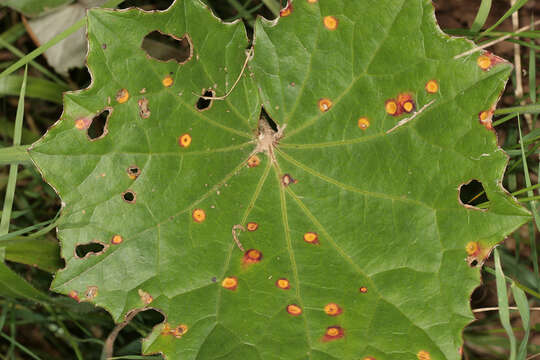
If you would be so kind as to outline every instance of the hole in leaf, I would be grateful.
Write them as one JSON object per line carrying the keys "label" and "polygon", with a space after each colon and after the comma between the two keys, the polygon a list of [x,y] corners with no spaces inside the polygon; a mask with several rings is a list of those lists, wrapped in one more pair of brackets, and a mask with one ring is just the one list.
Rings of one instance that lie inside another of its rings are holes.
{"label": "hole in leaf", "polygon": [[100,113],[93,118],[91,123],[87,131],[88,138],[92,141],[97,140],[104,137],[108,132],[107,126],[108,120],[111,114],[112,110],[106,109]]}
{"label": "hole in leaf", "polygon": [[136,194],[131,190],[127,190],[126,192],[122,193],[122,196],[123,200],[129,203],[135,203],[136,198]]}
{"label": "hole in leaf", "polygon": [[459,187],[459,196],[460,202],[464,205],[469,207],[473,207],[477,208],[478,205],[485,203],[489,201],[482,183],[474,179],[464,184]]}
{"label": "hole in leaf", "polygon": [[261,110],[260,118],[265,120],[269,125],[274,132],[277,132],[278,130],[278,129],[277,125],[269,115],[263,106]]}
{"label": "hole in leaf", "polygon": [[[212,100],[210,99],[206,99],[202,97],[200,97],[197,102],[196,107],[199,111],[203,111],[208,109],[210,108],[212,104]],[[214,97],[216,93],[212,90],[205,90],[203,94],[204,97]]]}
{"label": "hole in leaf", "polygon": [[75,248],[75,253],[78,258],[83,258],[87,256],[94,255],[96,255],[103,251],[105,247],[103,244],[96,242],[92,242],[90,243],[77,245],[76,250]]}
{"label": "hole in leaf", "polygon": [[170,34],[165,34],[157,30],[151,32],[144,37],[141,47],[147,54],[150,57],[157,60],[166,62],[172,60],[176,61],[180,64],[184,64],[191,59],[193,52],[193,46],[190,37],[186,34],[180,38]]}
{"label": "hole in leaf", "polygon": [[150,328],[156,326],[156,325],[164,322],[165,318],[163,314],[159,311],[151,308],[142,311],[135,316],[134,319],[143,323]]}

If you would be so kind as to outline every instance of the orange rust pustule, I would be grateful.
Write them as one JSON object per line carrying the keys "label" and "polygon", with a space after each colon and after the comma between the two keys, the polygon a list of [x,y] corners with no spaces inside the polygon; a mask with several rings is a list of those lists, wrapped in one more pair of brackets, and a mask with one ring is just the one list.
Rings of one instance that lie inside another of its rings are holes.
{"label": "orange rust pustule", "polygon": [[121,104],[127,102],[129,99],[129,94],[128,90],[124,88],[124,89],[119,90],[116,95],[116,101]]}
{"label": "orange rust pustule", "polygon": [[308,243],[311,244],[319,244],[318,238],[318,234],[314,232],[308,232],[303,235],[303,240]]}
{"label": "orange rust pustule", "polygon": [[254,222],[248,222],[246,226],[246,227],[248,231],[252,232],[257,230],[259,226],[258,223]]}
{"label": "orange rust pustule", "polygon": [[468,255],[471,256],[476,256],[480,254],[480,247],[478,243],[479,242],[468,242],[465,247],[465,249]]}
{"label": "orange rust pustule", "polygon": [[400,107],[395,99],[390,99],[385,102],[385,109],[386,113],[392,116],[397,116],[401,115]]}
{"label": "orange rust pustule", "polygon": [[258,250],[254,249],[250,249],[245,252],[243,259],[243,264],[247,265],[257,263],[261,261],[263,257],[261,252]]}
{"label": "orange rust pustule", "polygon": [[330,110],[333,105],[332,101],[330,99],[326,98],[321,98],[318,103],[319,108],[321,112],[326,112]]}
{"label": "orange rust pustule", "polygon": [[437,93],[439,90],[439,85],[437,81],[438,80],[432,79],[426,83],[425,88],[426,92],[433,94]]}
{"label": "orange rust pustule", "polygon": [[287,174],[284,174],[282,177],[282,182],[283,186],[287,187],[288,186],[292,184],[296,184],[298,181],[292,178],[291,175]]}
{"label": "orange rust pustule", "polygon": [[376,358],[369,356],[362,359],[363,360],[376,360]]}
{"label": "orange rust pustule", "polygon": [[368,291],[367,287],[363,286],[359,288],[360,293],[367,293]]}
{"label": "orange rust pustule", "polygon": [[111,242],[114,245],[118,245],[122,243],[123,242],[123,238],[122,236],[117,234],[112,237]]}
{"label": "orange rust pustule", "polygon": [[288,313],[293,316],[298,316],[302,314],[302,308],[295,304],[291,304],[286,307],[287,314]]}
{"label": "orange rust pustule", "polygon": [[195,222],[200,223],[204,222],[206,218],[206,214],[204,210],[200,209],[194,209],[192,213],[192,217]]}
{"label": "orange rust pustule", "polygon": [[489,52],[485,52],[477,58],[477,65],[484,71],[488,71],[496,65],[505,61],[505,60]]}
{"label": "orange rust pustule", "polygon": [[344,337],[345,336],[345,332],[343,328],[339,326],[331,326],[326,329],[326,330],[324,335],[322,339],[323,342],[327,342],[337,340]]}
{"label": "orange rust pustule", "polygon": [[323,23],[326,29],[333,31],[337,29],[339,24],[339,22],[337,18],[333,16],[325,16],[323,20]]}
{"label": "orange rust pustule", "polygon": [[422,350],[417,353],[417,359],[420,360],[431,360],[431,358],[430,353],[424,350]]}
{"label": "orange rust pustule", "polygon": [[175,328],[171,330],[171,334],[177,338],[180,338],[188,332],[188,326],[184,324],[180,324]]}
{"label": "orange rust pustule", "polygon": [[277,287],[283,290],[287,290],[290,289],[290,283],[288,279],[284,278],[281,278],[277,280],[275,284]]}
{"label": "orange rust pustule", "polygon": [[143,304],[148,305],[153,301],[153,297],[147,292],[143,291],[142,289],[138,289],[138,294]]}
{"label": "orange rust pustule", "polygon": [[225,277],[220,285],[224,288],[228,290],[234,291],[237,289],[238,285],[238,279],[235,277]]}
{"label": "orange rust pustule", "polygon": [[78,292],[74,290],[71,290],[68,294],[69,297],[77,301],[78,302],[80,302],[80,299],[78,295]]}
{"label": "orange rust pustule", "polygon": [[478,114],[478,118],[480,122],[486,129],[491,130],[493,129],[492,120],[493,115],[494,111],[492,110],[485,110],[487,111],[482,111]]}
{"label": "orange rust pustule", "polygon": [[167,75],[162,81],[162,85],[165,87],[170,87],[172,86],[174,82],[173,78],[169,75]]}
{"label": "orange rust pustule", "polygon": [[307,0],[308,3],[313,4],[318,2],[318,0]]}
{"label": "orange rust pustule", "polygon": [[289,0],[287,3],[286,7],[280,10],[280,17],[286,17],[290,15],[291,15],[292,11],[293,11],[293,7],[291,1]]}
{"label": "orange rust pustule", "polygon": [[83,117],[76,120],[75,121],[75,127],[79,130],[85,130],[89,128],[92,122],[92,120],[91,118]]}
{"label": "orange rust pustule", "polygon": [[192,141],[192,138],[188,133],[181,135],[178,140],[178,142],[179,146],[185,148],[189,147]]}
{"label": "orange rust pustule", "polygon": [[259,166],[261,161],[259,157],[257,155],[253,155],[248,159],[247,164],[249,168],[253,168]]}
{"label": "orange rust pustule", "polygon": [[415,103],[411,94],[409,93],[402,93],[398,95],[397,100],[398,105],[400,109],[400,113],[404,112],[406,113],[410,113],[414,111],[416,107]]}
{"label": "orange rust pustule", "polygon": [[358,119],[358,126],[360,129],[365,131],[370,126],[370,122],[368,118],[366,117],[362,117]]}
{"label": "orange rust pustule", "polygon": [[325,313],[330,316],[337,316],[341,314],[342,314],[343,310],[342,309],[338,304],[334,303],[328,303],[324,308]]}

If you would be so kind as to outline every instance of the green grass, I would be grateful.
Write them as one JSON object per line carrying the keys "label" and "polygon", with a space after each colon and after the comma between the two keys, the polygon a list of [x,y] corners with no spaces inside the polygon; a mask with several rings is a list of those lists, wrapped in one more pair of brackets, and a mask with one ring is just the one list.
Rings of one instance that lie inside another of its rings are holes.
{"label": "green grass", "polygon": [[[29,161],[24,148],[42,135],[61,115],[61,93],[66,90],[84,88],[90,79],[84,70],[74,71],[66,78],[55,74],[41,56],[45,50],[84,25],[84,21],[80,21],[48,43],[38,48],[33,47],[18,16],[12,11],[4,9],[7,14],[0,21],[5,30],[0,36],[0,48],[13,54],[10,60],[0,63],[0,94],[4,96],[0,109],[0,191],[3,202],[0,225],[0,257],[8,264],[0,263],[0,286],[11,290],[0,292],[0,359],[99,359],[105,340],[115,325],[106,311],[47,291],[53,271],[63,266],[54,230],[60,204],[54,190],[47,185]],[[539,150],[540,144],[540,127],[537,120],[540,106],[537,102],[536,68],[538,47],[534,42],[540,35],[533,27],[518,34],[501,30],[499,26],[515,12],[525,13],[526,0],[517,0],[515,5],[498,12],[504,15],[496,19],[488,17],[499,3],[488,0],[482,0],[478,13],[470,29],[445,29],[448,33],[467,37],[481,43],[510,35],[505,41],[521,45],[523,62],[529,77],[523,82],[527,87],[521,99],[513,94],[516,77],[503,96],[503,105],[495,111],[493,125],[504,142],[502,146],[509,155],[509,164],[504,179],[505,187],[535,214],[532,221],[499,246],[495,262],[488,260],[483,268],[483,285],[472,296],[472,309],[481,308],[477,312],[479,320],[471,324],[464,332],[465,343],[463,351],[467,359],[523,359],[540,353],[540,346],[528,343],[530,325],[529,308],[540,305],[540,280],[535,232],[540,224],[537,201],[539,197],[537,180],[540,176]],[[162,316],[153,310],[138,314],[120,333],[116,341],[116,359],[155,359],[160,357],[140,356],[140,338],[149,335],[153,325],[162,322]],[[280,13],[277,0],[206,0],[224,20],[231,21],[241,18],[251,27],[257,15],[272,17]],[[168,0],[110,0],[108,6],[166,6]],[[496,303],[498,311],[482,310]],[[509,284],[512,297],[506,292]]]}

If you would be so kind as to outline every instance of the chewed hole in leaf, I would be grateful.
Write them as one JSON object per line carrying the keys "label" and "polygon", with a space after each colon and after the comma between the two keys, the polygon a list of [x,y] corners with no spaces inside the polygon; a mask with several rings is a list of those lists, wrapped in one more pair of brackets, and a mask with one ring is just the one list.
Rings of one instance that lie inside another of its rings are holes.
{"label": "chewed hole in leaf", "polygon": [[123,193],[122,192],[122,197],[125,202],[131,203],[135,203],[136,199],[136,194],[132,190],[128,190]]}
{"label": "chewed hole in leaf", "polygon": [[459,187],[459,199],[462,205],[473,208],[478,209],[478,205],[485,203],[489,201],[482,183],[477,180],[473,179],[467,183],[463,184]]}
{"label": "chewed hole in leaf", "polygon": [[93,118],[91,123],[87,130],[87,134],[88,138],[92,141],[97,140],[104,137],[108,133],[107,124],[108,126],[108,121],[113,110],[108,108],[101,112]]}
{"label": "chewed hole in leaf", "polygon": [[191,40],[187,33],[183,37],[179,38],[171,34],[166,34],[156,30],[147,34],[144,38],[141,47],[147,54],[151,58],[161,61],[168,61],[173,60],[182,65],[191,59],[193,54],[193,48]]}
{"label": "chewed hole in leaf", "polygon": [[278,131],[278,127],[274,120],[273,120],[265,109],[266,108],[262,107],[261,110],[260,118],[266,121],[267,123],[274,132],[276,132]]}
{"label": "chewed hole in leaf", "polygon": [[127,173],[130,178],[130,179],[135,180],[141,173],[141,171],[139,167],[135,165],[134,165],[127,167]]}
{"label": "chewed hole in leaf", "polygon": [[82,258],[93,255],[96,255],[104,251],[105,247],[104,245],[98,242],[91,242],[89,243],[77,245],[75,250],[75,254],[78,258]]}
{"label": "chewed hole in leaf", "polygon": [[203,96],[199,98],[196,104],[196,108],[200,111],[208,110],[211,107],[213,99],[207,99],[207,97],[214,97],[216,93],[212,90],[203,90]]}

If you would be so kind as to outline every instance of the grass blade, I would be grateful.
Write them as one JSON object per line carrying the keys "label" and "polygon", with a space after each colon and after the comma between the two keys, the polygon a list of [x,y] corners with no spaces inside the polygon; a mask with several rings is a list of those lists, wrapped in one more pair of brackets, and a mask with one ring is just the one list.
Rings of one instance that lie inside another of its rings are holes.
{"label": "grass blade", "polygon": [[507,293],[505,276],[502,270],[499,253],[497,248],[494,249],[495,269],[495,273],[497,289],[497,294],[499,311],[499,315],[501,323],[507,334],[509,338],[510,344],[510,353],[509,360],[516,360],[516,339],[513,332],[510,321],[510,318]]}
{"label": "grass blade", "polygon": [[518,350],[517,356],[517,360],[525,360],[527,356],[527,346],[530,333],[530,311],[527,299],[525,293],[519,288],[512,283],[511,288],[512,293],[522,320],[522,325],[524,330],[524,334]]}
{"label": "grass blade", "polygon": [[16,164],[25,163],[30,164],[31,160],[28,154],[27,149],[28,145],[23,145],[21,146],[14,146],[10,147],[0,148],[0,166],[3,165]]}
{"label": "grass blade", "polygon": [[[60,104],[62,103],[62,93],[70,89],[66,86],[61,85],[42,78],[32,77],[28,77],[27,84],[26,97],[36,98],[46,100]],[[11,75],[0,79],[0,95],[17,95],[22,84],[23,78],[22,76],[15,75]]]}
{"label": "grass blade", "polygon": [[477,33],[484,25],[491,9],[492,4],[492,0],[482,0],[482,1],[475,19],[471,27],[471,32]]}
{"label": "grass blade", "polygon": [[503,108],[495,110],[494,114],[497,115],[509,114],[514,113],[529,113],[536,114],[540,113],[540,104],[533,104],[529,105],[519,106]]}
{"label": "grass blade", "polygon": [[519,10],[522,6],[526,4],[528,0],[519,0],[501,17],[500,17],[496,23],[479,35],[481,36],[485,36],[485,34],[489,33],[494,29],[500,25],[503,21],[509,17],[515,12]]}

